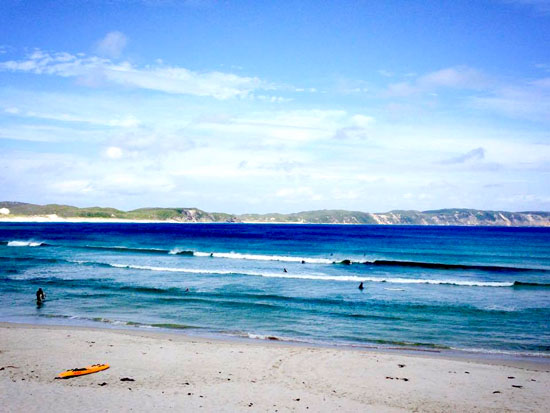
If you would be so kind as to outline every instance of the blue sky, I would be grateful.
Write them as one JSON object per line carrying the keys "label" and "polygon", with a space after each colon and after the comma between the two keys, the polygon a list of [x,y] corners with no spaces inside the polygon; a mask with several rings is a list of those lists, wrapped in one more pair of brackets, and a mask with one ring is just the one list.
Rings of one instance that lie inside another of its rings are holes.
{"label": "blue sky", "polygon": [[514,210],[550,210],[550,0],[406,1],[295,1],[127,0],[47,1],[3,0],[0,6],[0,199],[39,203],[65,203],[80,206],[100,205],[128,209],[149,206],[178,206],[230,212],[285,212],[329,208],[377,212],[395,209],[430,209],[452,207]]}

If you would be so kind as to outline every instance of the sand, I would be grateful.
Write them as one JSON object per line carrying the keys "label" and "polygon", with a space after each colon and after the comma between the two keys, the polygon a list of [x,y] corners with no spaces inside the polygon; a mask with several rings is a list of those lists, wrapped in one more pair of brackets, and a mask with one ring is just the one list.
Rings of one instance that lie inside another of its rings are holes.
{"label": "sand", "polygon": [[135,223],[152,223],[156,224],[167,223],[195,223],[193,222],[184,222],[173,220],[149,220],[145,219],[141,220],[133,219],[105,218],[87,218],[81,217],[65,218],[54,215],[49,215],[47,216],[0,216],[0,222],[15,223]]}
{"label": "sand", "polygon": [[[525,363],[505,361],[484,361],[364,350],[299,346],[275,342],[227,341],[160,332],[115,330],[58,326],[37,326],[0,323],[0,410],[25,412],[40,411],[150,411],[155,410],[232,412],[237,411],[285,412],[290,411],[337,412],[509,412],[546,412],[550,403],[550,365],[546,363]],[[111,368],[102,372],[66,380],[54,380],[55,375],[66,369],[104,362],[110,363]],[[124,377],[135,381],[120,381]]]}

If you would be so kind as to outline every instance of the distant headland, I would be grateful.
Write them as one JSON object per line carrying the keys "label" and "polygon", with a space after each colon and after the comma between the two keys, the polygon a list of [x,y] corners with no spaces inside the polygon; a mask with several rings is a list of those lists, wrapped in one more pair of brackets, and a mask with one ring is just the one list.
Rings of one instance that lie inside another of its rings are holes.
{"label": "distant headland", "polygon": [[550,212],[536,211],[515,212],[466,209],[446,209],[422,211],[406,210],[395,210],[383,213],[374,213],[340,210],[326,210],[308,211],[286,214],[275,213],[261,214],[243,214],[239,215],[205,211],[195,208],[142,208],[129,211],[122,211],[114,208],[96,207],[80,208],[72,206],[55,204],[41,205],[27,203],[6,201],[0,203],[0,221],[71,222],[156,222],[179,223],[284,223],[307,224],[355,224],[378,225],[428,225],[451,226],[511,226],[550,227]]}

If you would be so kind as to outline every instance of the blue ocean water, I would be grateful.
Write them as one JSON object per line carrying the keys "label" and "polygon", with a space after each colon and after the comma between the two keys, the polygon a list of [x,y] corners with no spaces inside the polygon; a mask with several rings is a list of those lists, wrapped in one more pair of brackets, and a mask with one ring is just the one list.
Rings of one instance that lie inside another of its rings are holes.
{"label": "blue ocean water", "polygon": [[[192,333],[219,334],[343,345],[456,349],[480,352],[550,357],[550,228],[523,228],[236,224],[0,223],[0,321],[64,324],[101,323],[105,325],[183,329]],[[46,291],[47,300],[40,307],[35,304],[34,293],[40,287]],[[364,291],[357,289],[360,282],[364,282]]]}

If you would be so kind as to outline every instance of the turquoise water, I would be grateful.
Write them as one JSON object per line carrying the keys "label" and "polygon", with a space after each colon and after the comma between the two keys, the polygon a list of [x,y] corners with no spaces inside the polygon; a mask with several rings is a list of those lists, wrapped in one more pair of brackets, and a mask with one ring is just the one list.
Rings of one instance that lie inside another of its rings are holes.
{"label": "turquoise water", "polygon": [[[85,224],[1,223],[0,228],[0,321],[58,324],[83,324],[184,329],[188,332],[299,341],[324,344],[394,347],[445,348],[491,353],[550,356],[550,228],[500,228],[217,224]],[[42,306],[35,305],[34,294],[39,286],[45,290],[48,299]],[[366,288],[362,291],[357,288],[361,281]]]}

